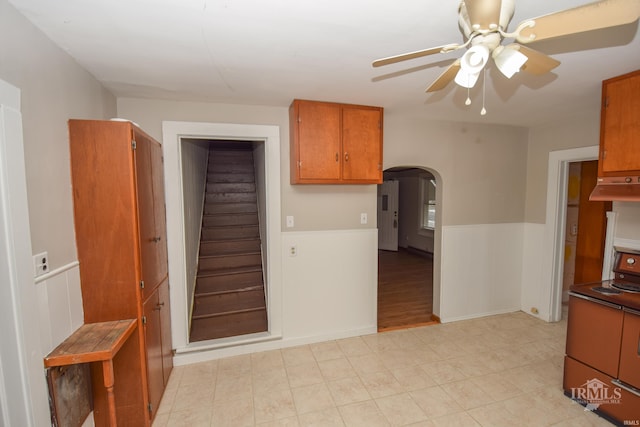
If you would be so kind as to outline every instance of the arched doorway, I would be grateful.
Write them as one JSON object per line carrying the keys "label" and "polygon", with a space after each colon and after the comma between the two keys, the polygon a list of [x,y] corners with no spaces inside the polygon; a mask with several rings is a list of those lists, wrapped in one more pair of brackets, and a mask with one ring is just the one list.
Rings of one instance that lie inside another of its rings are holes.
{"label": "arched doorway", "polygon": [[384,171],[384,183],[378,186],[378,220],[379,242],[378,265],[378,330],[382,331],[430,324],[438,319],[434,313],[434,290],[438,293],[437,283],[434,279],[435,275],[434,260],[439,259],[436,241],[439,208],[438,181],[437,174],[425,168],[408,166],[390,168]]}

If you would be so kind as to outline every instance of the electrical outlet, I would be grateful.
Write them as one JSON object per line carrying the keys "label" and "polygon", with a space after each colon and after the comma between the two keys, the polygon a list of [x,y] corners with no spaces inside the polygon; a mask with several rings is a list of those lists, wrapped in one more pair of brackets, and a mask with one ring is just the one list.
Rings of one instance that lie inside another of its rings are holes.
{"label": "electrical outlet", "polygon": [[43,275],[49,272],[49,268],[48,263],[49,261],[47,252],[43,252],[33,256],[34,268],[34,273],[36,277]]}
{"label": "electrical outlet", "polygon": [[289,247],[289,256],[291,257],[295,257],[297,254],[297,246],[293,245]]}
{"label": "electrical outlet", "polygon": [[368,220],[368,218],[367,213],[361,213],[360,219],[360,223],[363,224],[367,224]]}

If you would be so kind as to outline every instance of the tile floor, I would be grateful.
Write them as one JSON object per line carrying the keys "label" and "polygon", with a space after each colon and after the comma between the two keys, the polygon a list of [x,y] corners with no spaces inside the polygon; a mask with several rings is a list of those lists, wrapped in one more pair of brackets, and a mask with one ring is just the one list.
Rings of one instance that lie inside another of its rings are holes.
{"label": "tile floor", "polygon": [[418,426],[611,426],[607,422],[564,396],[561,389],[566,322],[548,323],[519,312],[472,320],[401,330],[228,358],[174,368],[153,427],[196,426]]}

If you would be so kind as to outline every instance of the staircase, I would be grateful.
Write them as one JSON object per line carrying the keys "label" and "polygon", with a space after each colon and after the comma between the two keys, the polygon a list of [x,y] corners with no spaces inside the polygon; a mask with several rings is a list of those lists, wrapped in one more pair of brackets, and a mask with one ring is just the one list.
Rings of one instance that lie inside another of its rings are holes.
{"label": "staircase", "polygon": [[266,331],[268,327],[263,279],[261,250],[252,145],[238,142],[228,143],[212,143],[210,148],[204,211],[202,226],[198,270],[194,298],[190,336],[190,342],[200,341]]}

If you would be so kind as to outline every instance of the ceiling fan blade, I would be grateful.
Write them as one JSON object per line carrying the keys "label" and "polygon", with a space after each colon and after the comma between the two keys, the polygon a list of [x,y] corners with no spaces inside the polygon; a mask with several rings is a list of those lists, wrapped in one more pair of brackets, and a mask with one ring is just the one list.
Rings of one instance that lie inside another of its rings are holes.
{"label": "ceiling fan blade", "polygon": [[522,53],[529,59],[527,61],[523,66],[521,70],[534,74],[539,75],[549,72],[561,64],[559,61],[539,51],[514,43],[505,47],[519,50]]}
{"label": "ceiling fan blade", "polygon": [[496,29],[500,22],[501,5],[502,0],[464,0],[464,2],[472,29],[474,31],[481,29]]}
{"label": "ceiling fan blade", "polygon": [[444,53],[459,49],[459,48],[463,46],[456,44],[448,44],[450,45],[445,45],[422,50],[412,52],[394,56],[379,59],[374,61],[372,64],[373,67],[378,67],[421,57],[439,53]]}
{"label": "ceiling fan blade", "polygon": [[459,70],[461,66],[460,59],[457,59],[427,88],[425,92],[434,92],[442,89],[448,85],[455,77]]}
{"label": "ceiling fan blade", "polygon": [[[526,43],[588,31],[632,23],[637,20],[640,14],[640,0],[604,0],[565,10],[524,21],[517,28],[522,30],[516,39],[522,43]],[[526,22],[533,22],[534,26],[528,26]]]}

